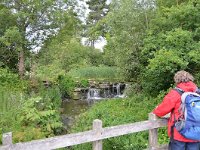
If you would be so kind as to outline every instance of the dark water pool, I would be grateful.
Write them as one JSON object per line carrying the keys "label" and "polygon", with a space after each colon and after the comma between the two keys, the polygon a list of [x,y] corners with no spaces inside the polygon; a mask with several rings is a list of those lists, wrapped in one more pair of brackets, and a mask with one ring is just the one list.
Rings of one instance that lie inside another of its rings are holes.
{"label": "dark water pool", "polygon": [[75,118],[77,118],[80,114],[84,112],[91,106],[87,101],[81,100],[63,100],[62,104],[61,108],[62,106],[62,112],[61,116],[64,126],[66,129],[66,130],[72,126],[75,120]]}

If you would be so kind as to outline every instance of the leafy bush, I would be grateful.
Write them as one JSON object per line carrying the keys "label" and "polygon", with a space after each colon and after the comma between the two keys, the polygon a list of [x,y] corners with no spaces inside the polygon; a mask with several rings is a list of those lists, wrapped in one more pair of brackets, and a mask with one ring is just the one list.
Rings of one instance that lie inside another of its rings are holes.
{"label": "leafy bush", "polygon": [[80,87],[88,87],[89,85],[89,81],[86,79],[82,79],[80,82],[79,88]]}
{"label": "leafy bush", "polygon": [[[147,120],[148,118],[148,113],[152,111],[155,106],[160,102],[163,97],[163,92],[160,96],[155,99],[148,98],[146,97],[142,94],[134,95],[136,96],[130,98],[122,99],[105,100],[98,103],[96,103],[86,112],[80,115],[80,116],[77,120],[74,126],[72,127],[71,132],[79,132],[89,130],[92,128],[92,124],[93,120],[98,119],[102,120],[104,128],[105,127],[106,127],[130,123]],[[144,132],[140,132],[133,134],[107,139],[103,141],[103,147],[107,150],[115,149],[118,150],[142,149],[146,148],[148,144],[148,133],[149,132],[145,131]],[[165,143],[168,139],[166,133],[163,137],[163,133],[167,131],[164,129],[159,130],[159,135],[162,135],[159,140],[161,143]],[[74,146],[73,148],[74,150],[91,149],[91,144],[81,144],[83,145]]]}
{"label": "leafy bush", "polygon": [[56,64],[44,65],[44,66],[42,65],[38,66],[36,70],[36,77],[40,79],[41,80],[46,81],[50,81],[55,82],[57,78],[60,75],[62,75],[66,72],[62,69],[61,69],[59,65],[55,63]]}
{"label": "leafy bush", "polygon": [[65,75],[66,76],[60,75],[58,78],[58,82],[60,90],[62,94],[63,95],[65,96],[66,95],[70,97],[72,97],[74,88],[75,88],[76,84],[72,77]]}
{"label": "leafy bush", "polygon": [[[48,136],[52,136],[56,134],[60,134],[62,130],[62,124],[60,120],[59,111],[58,111],[61,105],[61,97],[60,92],[58,87],[52,85],[52,87],[46,88],[41,85],[36,93],[32,92],[28,95],[25,95],[24,92],[18,91],[13,91],[14,87],[12,89],[0,88],[0,118],[0,137],[4,133],[9,132],[13,132],[13,136],[14,142],[19,142],[32,140],[40,138],[44,138]],[[27,98],[31,96],[33,98]],[[1,138],[0,141],[1,143]]]}
{"label": "leafy bush", "polygon": [[155,53],[155,58],[149,60],[149,65],[147,66],[143,76],[143,86],[144,90],[150,94],[155,96],[156,95],[162,90],[166,90],[174,83],[173,81],[173,77],[175,73],[179,70],[181,70],[187,68],[188,62],[181,58],[178,53],[171,50],[160,50]]}
{"label": "leafy bush", "polygon": [[23,105],[22,112],[21,110],[20,116],[20,120],[23,126],[26,127],[40,128],[43,133],[47,136],[51,136],[61,131],[62,125],[58,111],[59,110],[54,109],[53,103],[51,102],[47,103],[43,103],[43,99],[40,97],[34,97],[36,98],[31,98],[27,99]]}
{"label": "leafy bush", "polygon": [[37,128],[30,126],[32,127],[21,127],[20,131],[14,131],[13,134],[13,142],[15,143],[20,142],[29,141],[37,139],[47,138],[46,137],[45,133],[41,131],[41,128],[37,127]]}
{"label": "leafy bush", "polygon": [[32,97],[38,96],[42,98],[42,103],[44,103],[48,105],[50,103],[52,103],[52,107],[50,108],[55,109],[59,109],[61,106],[61,98],[62,96],[59,88],[58,85],[55,85],[51,84],[50,87],[46,88],[48,87],[44,87],[44,85],[39,87],[39,92],[32,95]]}
{"label": "leafy bush", "polygon": [[144,40],[144,44],[142,48],[141,62],[144,67],[142,75],[143,87],[146,92],[150,93],[155,96],[159,93],[160,90],[166,90],[170,87],[173,82],[172,78],[175,72],[183,69],[190,72],[192,74],[198,79],[200,79],[198,74],[200,65],[198,56],[199,50],[199,38],[200,40],[199,32],[199,28],[200,20],[195,20],[199,15],[198,10],[200,7],[199,2],[194,5],[194,3],[190,1],[185,1],[179,5],[175,5],[169,8],[165,6],[163,8],[163,3],[159,6],[155,15],[155,18],[150,21],[150,27]]}
{"label": "leafy bush", "polygon": [[26,81],[22,80],[20,80],[18,75],[11,72],[7,69],[0,68],[0,87],[2,88],[9,89],[9,91],[13,90],[16,91],[22,91],[27,89],[27,85],[28,85]]}

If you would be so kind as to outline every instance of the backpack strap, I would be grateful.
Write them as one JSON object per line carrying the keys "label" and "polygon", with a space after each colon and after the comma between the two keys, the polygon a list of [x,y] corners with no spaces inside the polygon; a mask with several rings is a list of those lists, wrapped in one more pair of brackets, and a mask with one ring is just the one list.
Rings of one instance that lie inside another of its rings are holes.
{"label": "backpack strap", "polygon": [[[185,96],[187,92],[186,92],[180,88],[176,87],[173,89],[175,90],[180,94],[181,98],[181,103],[182,103],[179,109],[179,112],[185,112],[185,105],[184,107],[185,101],[185,97],[187,96]],[[183,114],[182,113],[182,115],[183,115]]]}
{"label": "backpack strap", "polygon": [[[174,122],[172,126],[171,127],[171,134],[170,141],[173,142],[174,142],[174,130],[176,121],[177,121],[175,117],[174,109],[173,108],[172,112],[174,115]],[[177,87],[175,87],[174,90],[177,91],[180,95],[181,96],[185,91]]]}
{"label": "backpack strap", "polygon": [[200,94],[200,88],[197,87],[195,91],[195,93]]}
{"label": "backpack strap", "polygon": [[175,86],[174,90],[177,91],[181,96],[185,91],[180,88],[176,87]]}

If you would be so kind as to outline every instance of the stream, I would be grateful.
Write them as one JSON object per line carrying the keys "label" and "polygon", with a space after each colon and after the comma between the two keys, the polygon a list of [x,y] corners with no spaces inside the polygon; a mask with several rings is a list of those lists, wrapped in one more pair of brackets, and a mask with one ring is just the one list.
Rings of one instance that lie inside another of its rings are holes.
{"label": "stream", "polygon": [[66,130],[72,126],[74,122],[76,117],[80,114],[84,112],[91,106],[87,101],[81,100],[76,100],[70,99],[68,100],[63,100],[62,104],[61,106],[63,110],[61,115],[62,121],[64,125],[65,130]]}
{"label": "stream", "polygon": [[125,97],[125,89],[127,86],[126,84],[118,83],[119,84],[114,84],[107,86],[109,85],[104,86],[104,88],[99,88],[92,87],[87,90],[83,90],[87,92],[83,93],[80,94],[82,94],[80,99],[75,99],[77,100],[71,99],[63,99],[61,108],[62,110],[61,118],[64,125],[64,127],[66,131],[73,125],[76,118],[77,117],[82,113],[88,110],[89,107],[96,101],[98,101],[104,99],[117,98],[121,98]]}

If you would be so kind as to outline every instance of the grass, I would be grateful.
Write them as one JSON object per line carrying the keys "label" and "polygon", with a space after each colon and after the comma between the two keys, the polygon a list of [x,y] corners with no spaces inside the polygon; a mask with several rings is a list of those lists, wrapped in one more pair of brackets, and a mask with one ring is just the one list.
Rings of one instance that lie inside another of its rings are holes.
{"label": "grass", "polygon": [[21,109],[23,100],[24,100],[24,95],[20,92],[18,91],[12,92],[8,90],[10,89],[6,89],[2,87],[1,89],[0,87],[0,104],[1,102],[0,109],[0,141],[1,143],[2,133],[10,132],[20,128],[21,128],[17,118],[18,116],[19,110]]}
{"label": "grass", "polygon": [[67,73],[69,75],[73,77],[74,78],[90,79],[99,80],[107,80],[111,81],[116,80],[121,80],[122,78],[120,74],[119,69],[116,67],[101,66],[99,67],[88,67],[77,69],[73,69]]}

